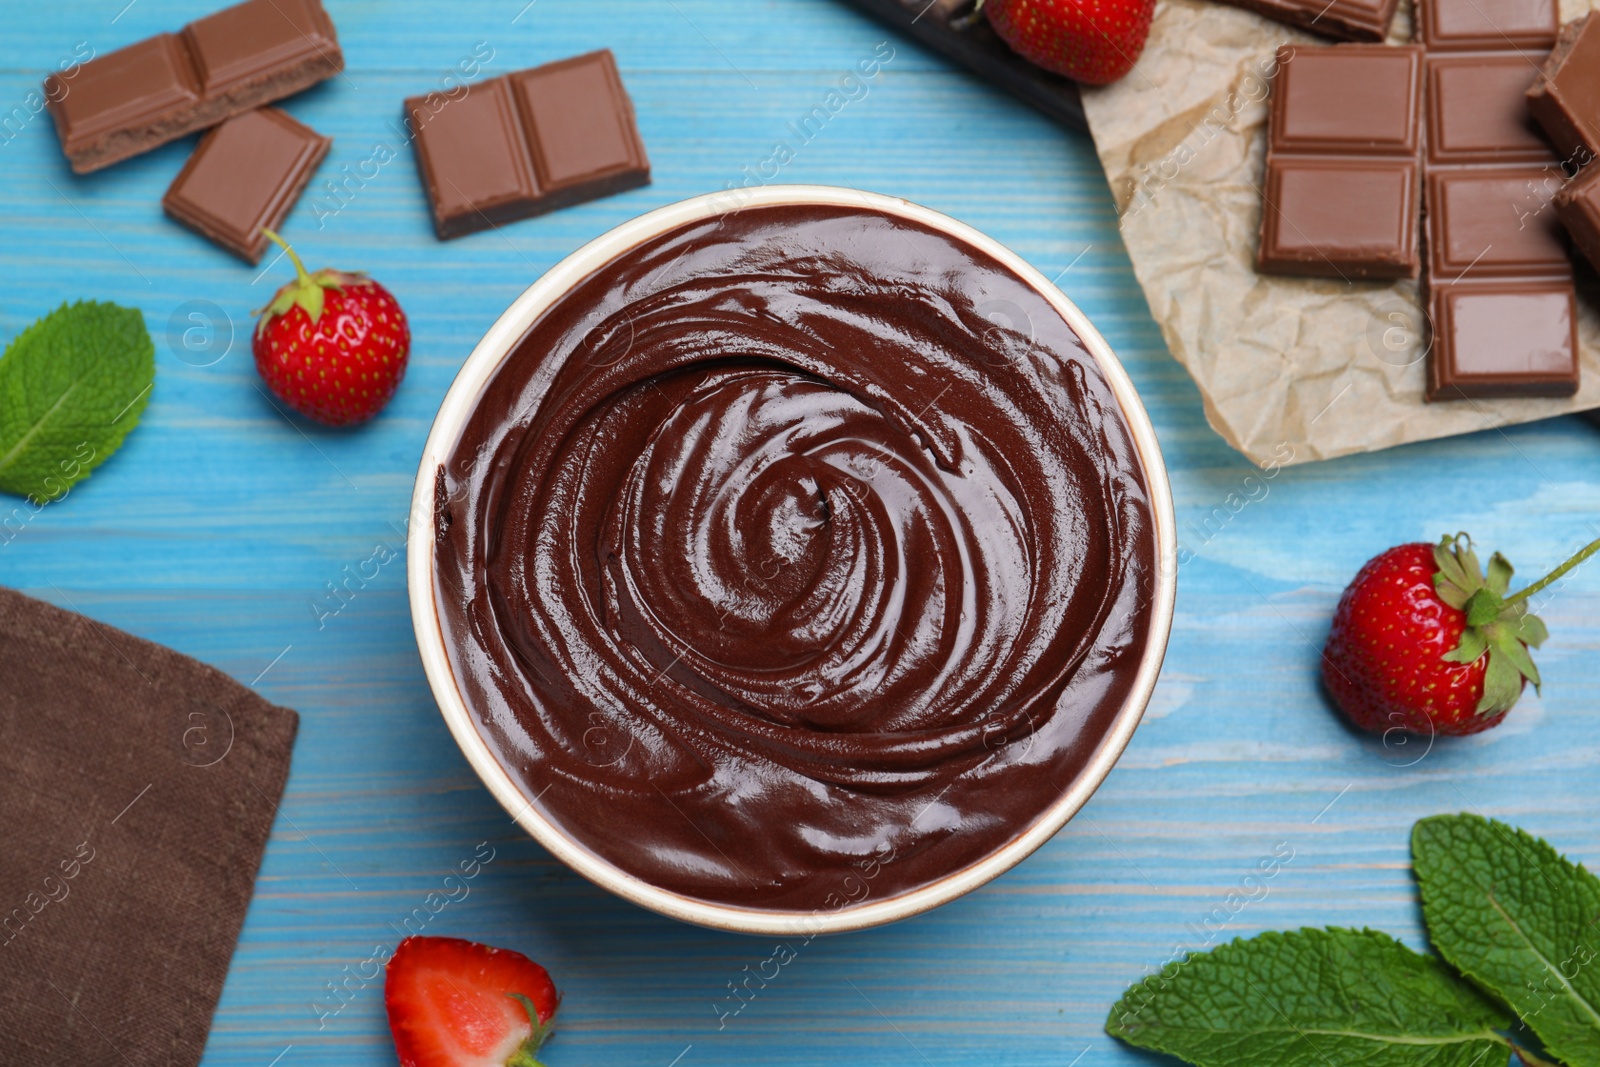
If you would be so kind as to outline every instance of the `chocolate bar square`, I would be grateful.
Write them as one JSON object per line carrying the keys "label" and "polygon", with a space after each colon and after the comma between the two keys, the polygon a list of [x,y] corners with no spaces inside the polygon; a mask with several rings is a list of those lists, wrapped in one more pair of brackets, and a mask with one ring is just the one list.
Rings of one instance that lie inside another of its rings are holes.
{"label": "chocolate bar square", "polygon": [[299,91],[342,70],[343,59],[332,23],[318,0],[248,0],[194,22],[179,34],[161,34],[89,61],[68,82],[58,73],[47,76],[44,92],[64,151],[75,173],[89,173]]}
{"label": "chocolate bar square", "polygon": [[1561,189],[1554,197],[1555,208],[1572,241],[1595,268],[1600,269],[1600,165],[1591,165]]}
{"label": "chocolate bar square", "polygon": [[478,84],[460,97],[413,98],[406,103],[415,141],[418,165],[430,200],[439,238],[454,237],[528,216],[539,194],[520,118],[507,81],[499,78]]}
{"label": "chocolate bar square", "polygon": [[1451,51],[1507,51],[1530,50],[1543,54],[1554,46],[1559,28],[1558,0],[1416,0],[1417,40],[1431,53]]}
{"label": "chocolate bar square", "polygon": [[1579,383],[1575,296],[1570,281],[1480,284],[1467,281],[1435,286],[1430,299],[1434,349],[1430,361],[1429,399],[1508,397],[1560,397],[1574,395]]}
{"label": "chocolate bar square", "polygon": [[161,204],[168,215],[251,263],[258,262],[270,243],[262,228],[278,229],[330,148],[332,142],[277,108],[262,108],[230,119],[206,134],[164,196]]}
{"label": "chocolate bar square", "polygon": [[1358,45],[1281,51],[1271,107],[1271,150],[1280,153],[1365,153],[1414,156],[1418,146],[1422,80],[1422,56],[1419,49]]}
{"label": "chocolate bar square", "polygon": [[1304,157],[1278,159],[1269,167],[1258,268],[1267,273],[1358,278],[1414,276],[1418,267],[1418,177],[1414,163],[1395,161]]}
{"label": "chocolate bar square", "polygon": [[443,240],[648,184],[649,163],[635,124],[633,109],[609,49],[480,82],[456,98],[440,94],[406,99],[405,107],[412,128],[419,171],[432,207],[437,235]]}
{"label": "chocolate bar square", "polygon": [[209,97],[269,87],[280,98],[321,79],[309,76],[310,69],[340,53],[332,22],[317,0],[249,0],[192,22],[183,32],[195,61],[203,93]]}
{"label": "chocolate bar square", "polygon": [[57,74],[46,80],[46,90],[64,152],[74,161],[89,152],[121,158],[141,150],[148,130],[165,127],[173,114],[200,102],[199,86],[190,55],[177,35],[165,33],[119,49],[85,64],[70,83],[60,82]]}
{"label": "chocolate bar square", "polygon": [[610,52],[599,52],[508,75],[515,99],[530,131],[529,142],[542,196],[559,201],[568,190],[577,193],[576,200],[588,199],[638,186],[638,175],[649,168],[644,149],[634,125],[632,109]]}
{"label": "chocolate bar square", "polygon": [[1419,48],[1353,44],[1307,49],[1281,48],[1270,108],[1268,156],[1257,267],[1260,272],[1348,279],[1413,277],[1419,269],[1420,164],[1423,57]]}
{"label": "chocolate bar square", "polygon": [[1430,165],[1543,163],[1551,160],[1550,148],[1533,123],[1523,95],[1535,75],[1529,57],[1515,53],[1491,55],[1457,55],[1429,56],[1427,63],[1427,152]]}
{"label": "chocolate bar square", "polygon": [[1583,166],[1600,154],[1600,19],[1591,14],[1563,27],[1556,46],[1526,94],[1526,106],[1571,166]]}
{"label": "chocolate bar square", "polygon": [[1430,171],[1427,184],[1427,225],[1431,277],[1436,281],[1472,276],[1505,278],[1558,275],[1570,272],[1570,261],[1558,218],[1536,192],[1547,174],[1540,168],[1511,168],[1488,171],[1476,169]]}

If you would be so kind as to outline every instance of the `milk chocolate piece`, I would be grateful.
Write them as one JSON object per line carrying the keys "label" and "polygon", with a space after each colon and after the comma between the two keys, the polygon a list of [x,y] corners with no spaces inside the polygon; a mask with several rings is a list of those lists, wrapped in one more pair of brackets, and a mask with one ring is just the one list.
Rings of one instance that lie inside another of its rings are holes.
{"label": "milk chocolate piece", "polygon": [[1575,290],[1567,245],[1550,198],[1565,177],[1555,156],[1530,123],[1525,94],[1558,34],[1556,0],[1417,0],[1418,38],[1427,48],[1427,108],[1424,207],[1428,253],[1422,288],[1432,330],[1426,395],[1429,400],[1490,397],[1567,396],[1576,392],[1579,374]]}
{"label": "milk chocolate piece", "polygon": [[1429,400],[1492,397],[1569,396],[1577,391],[1579,376],[1575,286],[1559,220],[1546,203],[1529,193],[1547,174],[1546,169],[1468,167],[1430,169],[1426,189],[1429,266],[1427,285],[1432,337],[1428,391]]}
{"label": "milk chocolate piece", "polygon": [[1600,21],[1591,14],[1563,27],[1556,45],[1526,95],[1526,106],[1570,166],[1581,167],[1600,155]]}
{"label": "milk chocolate piece", "polygon": [[1476,284],[1470,281],[1450,282],[1434,287],[1429,297],[1434,342],[1430,357],[1429,398],[1562,397],[1574,395],[1579,383],[1575,296],[1571,280],[1561,281]]}
{"label": "milk chocolate piece", "polygon": [[1559,191],[1553,199],[1558,214],[1573,242],[1595,268],[1600,269],[1600,166],[1591,165]]}
{"label": "milk chocolate piece", "polygon": [[1268,171],[1259,268],[1263,273],[1350,278],[1399,277],[1415,276],[1418,268],[1417,241],[1418,199],[1417,169],[1413,164],[1308,157],[1279,159]]}
{"label": "milk chocolate piece", "polygon": [[1550,148],[1531,120],[1523,94],[1536,74],[1532,57],[1517,52],[1488,55],[1450,54],[1427,57],[1427,156],[1429,165],[1546,163],[1550,160]]}
{"label": "milk chocolate piece", "polygon": [[248,0],[192,23],[179,34],[161,34],[84,63],[68,83],[57,73],[46,78],[45,94],[64,151],[75,173],[89,173],[301,90],[343,70],[343,57],[331,21],[318,0]]}
{"label": "milk chocolate piece", "polygon": [[333,143],[277,108],[263,108],[234,117],[207,133],[161,200],[165,213],[249,262],[258,262],[270,243],[262,228],[278,229]]}
{"label": "milk chocolate piece", "polygon": [[1384,41],[1397,8],[1398,0],[1223,0],[1223,2],[1252,11],[1270,19],[1338,40],[1370,42]]}
{"label": "milk chocolate piece", "polygon": [[1419,48],[1353,44],[1311,49],[1281,48],[1272,99],[1258,269],[1264,273],[1353,278],[1415,277],[1419,267],[1418,235],[1423,51]]}
{"label": "milk chocolate piece", "polygon": [[405,108],[412,127],[419,171],[431,203],[438,237],[447,239],[649,184],[649,162],[635,125],[633,111],[610,50],[602,50],[475,84],[455,98],[440,94],[406,99]]}
{"label": "milk chocolate piece", "polygon": [[1429,170],[1426,195],[1430,277],[1436,282],[1469,276],[1504,278],[1539,277],[1570,275],[1570,262],[1557,215],[1534,193],[1547,174],[1543,167],[1471,168]]}
{"label": "milk chocolate piece", "polygon": [[1535,53],[1532,62],[1535,66],[1555,44],[1559,26],[1557,0],[1416,0],[1417,33],[1415,38],[1430,54],[1465,51]]}

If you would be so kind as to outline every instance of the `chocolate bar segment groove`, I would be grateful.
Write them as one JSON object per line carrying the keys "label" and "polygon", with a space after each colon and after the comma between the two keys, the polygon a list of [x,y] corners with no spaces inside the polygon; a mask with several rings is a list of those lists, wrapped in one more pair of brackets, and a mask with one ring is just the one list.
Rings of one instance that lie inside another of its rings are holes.
{"label": "chocolate bar segment groove", "polygon": [[343,70],[343,58],[334,27],[319,0],[248,0],[191,23],[179,34],[164,33],[84,63],[69,83],[54,73],[46,79],[45,94],[65,154],[76,174],[92,172],[304,89]]}
{"label": "chocolate bar segment groove", "polygon": [[602,50],[475,84],[458,96],[435,94],[405,100],[420,174],[431,204],[437,236],[447,239],[649,184],[649,161],[636,128],[633,111],[610,50]]}
{"label": "chocolate bar segment groove", "polygon": [[206,134],[162,199],[165,213],[249,262],[258,262],[270,243],[262,228],[278,229],[333,143],[277,108],[262,108],[230,119]]}

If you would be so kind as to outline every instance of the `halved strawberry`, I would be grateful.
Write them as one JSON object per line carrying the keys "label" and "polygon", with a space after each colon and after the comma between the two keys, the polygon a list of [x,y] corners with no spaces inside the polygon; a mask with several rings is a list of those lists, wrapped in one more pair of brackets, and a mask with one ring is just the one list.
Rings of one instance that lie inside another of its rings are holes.
{"label": "halved strawberry", "polygon": [[456,938],[411,936],[402,941],[387,965],[385,1003],[401,1067],[542,1067],[536,1053],[551,1032],[561,997],[545,969],[522,954]]}

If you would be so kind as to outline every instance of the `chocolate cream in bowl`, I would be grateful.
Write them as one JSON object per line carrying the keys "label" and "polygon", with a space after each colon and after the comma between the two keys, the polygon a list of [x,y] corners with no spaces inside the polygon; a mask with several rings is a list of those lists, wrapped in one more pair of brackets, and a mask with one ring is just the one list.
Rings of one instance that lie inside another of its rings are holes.
{"label": "chocolate cream in bowl", "polygon": [[809,912],[894,896],[934,882],[997,851],[1042,815],[1082,771],[1130,692],[1148,639],[1157,554],[1146,478],[1120,409],[1098,366],[1060,314],[1020,276],[966,242],[910,220],[863,208],[769,205],[685,225],[647,241],[586,277],[541,315],[491,378],[436,480],[435,576],[439,621],[461,697],[491,748],[546,819],[615,867],[672,893],[725,905]]}

